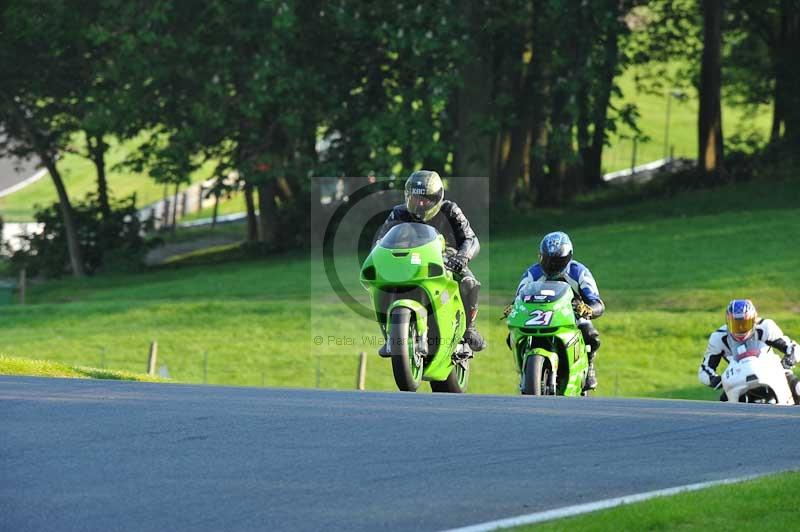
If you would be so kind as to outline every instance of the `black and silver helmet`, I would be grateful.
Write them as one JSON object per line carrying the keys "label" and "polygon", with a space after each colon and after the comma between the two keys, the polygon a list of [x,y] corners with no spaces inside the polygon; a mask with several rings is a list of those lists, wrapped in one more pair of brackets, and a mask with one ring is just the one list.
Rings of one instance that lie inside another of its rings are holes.
{"label": "black and silver helmet", "polygon": [[439,211],[443,202],[444,196],[444,189],[442,181],[438,173],[434,171],[420,170],[412,173],[406,182],[405,187],[405,204],[408,211],[414,216],[420,220],[426,222],[433,218]]}
{"label": "black and silver helmet", "polygon": [[539,252],[539,263],[544,273],[548,277],[556,277],[560,275],[565,271],[573,257],[573,246],[567,234],[559,231],[547,234],[541,241]]}

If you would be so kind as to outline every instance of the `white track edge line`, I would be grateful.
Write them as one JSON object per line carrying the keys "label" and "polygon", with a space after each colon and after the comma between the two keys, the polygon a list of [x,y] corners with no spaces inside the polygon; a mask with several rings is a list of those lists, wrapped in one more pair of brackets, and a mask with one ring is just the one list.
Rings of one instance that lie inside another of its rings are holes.
{"label": "white track edge line", "polygon": [[776,471],[685,485],[624,496],[528,514],[448,530],[445,532],[484,532],[564,518],[629,504],[645,501],[650,499],[699,490],[716,486],[743,482],[774,474],[793,471],[788,469],[787,471]]}
{"label": "white track edge line", "polygon": [[48,173],[47,169],[41,169],[34,174],[30,177],[4,190],[0,191],[0,198],[4,197],[13,193],[40,179]]}

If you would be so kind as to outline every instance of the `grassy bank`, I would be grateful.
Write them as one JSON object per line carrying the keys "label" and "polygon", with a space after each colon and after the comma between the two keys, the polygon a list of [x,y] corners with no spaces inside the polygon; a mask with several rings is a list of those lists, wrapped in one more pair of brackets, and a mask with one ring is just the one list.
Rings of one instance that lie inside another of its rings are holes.
{"label": "grassy bank", "polygon": [[5,375],[48,377],[79,378],[122,380],[156,382],[163,381],[163,379],[143,374],[125,371],[111,370],[100,368],[70,366],[47,360],[36,360],[12,357],[7,357],[0,355],[0,374]]}
{"label": "grassy bank", "polygon": [[[651,200],[624,207],[592,207],[577,212],[541,211],[500,224],[489,237],[482,234],[483,250],[473,265],[483,284],[479,325],[491,346],[474,360],[470,391],[482,393],[517,393],[517,379],[510,353],[505,346],[505,325],[496,318],[512,296],[521,273],[534,261],[540,235],[556,228],[569,231],[575,244],[576,259],[589,265],[595,275],[609,310],[596,322],[604,343],[598,358],[599,395],[644,396],[713,399],[716,394],[699,386],[695,375],[709,334],[724,321],[724,307],[732,297],[751,297],[763,315],[774,318],[788,335],[800,337],[800,289],[794,280],[800,257],[794,243],[800,228],[800,184],[774,183],[677,194],[668,200]],[[373,322],[348,312],[327,286],[320,262],[303,253],[217,264],[213,255],[193,257],[191,264],[179,262],[139,274],[110,275],[79,281],[68,279],[31,286],[28,306],[0,306],[0,350],[10,355],[51,360],[69,365],[105,366],[135,372],[144,365],[150,340],[159,341],[159,365],[167,366],[170,376],[180,381],[246,385],[353,388],[359,351],[375,354],[378,330]],[[372,355],[368,362],[367,388],[394,390],[389,362]],[[343,265],[339,273],[354,296],[366,304],[366,293],[357,285],[355,264]]]}
{"label": "grassy bank", "polygon": [[673,530],[690,531],[762,529],[769,530],[785,530],[794,529],[796,521],[794,495],[800,488],[800,474],[795,472],[768,476],[760,479],[661,498],[593,513],[582,516],[512,529],[518,532],[536,531],[536,532],[577,530],[586,531],[659,531]]}

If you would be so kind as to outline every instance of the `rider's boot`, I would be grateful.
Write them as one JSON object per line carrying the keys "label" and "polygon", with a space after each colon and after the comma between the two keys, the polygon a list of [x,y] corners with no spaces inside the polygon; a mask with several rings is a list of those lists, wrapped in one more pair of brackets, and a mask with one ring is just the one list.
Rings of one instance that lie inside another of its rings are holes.
{"label": "rider's boot", "polygon": [[584,389],[587,390],[595,390],[597,387],[597,381],[596,374],[593,362],[590,358],[589,366],[586,377]]}
{"label": "rider's boot", "polygon": [[800,405],[800,379],[796,376],[794,374],[791,370],[787,370],[786,373],[787,381],[789,385],[792,396],[796,405]]}
{"label": "rider's boot", "polygon": [[486,342],[477,330],[474,322],[478,312],[478,292],[480,285],[472,276],[463,278],[460,286],[466,314],[466,329],[463,336],[464,340],[474,352],[483,350],[486,346]]}
{"label": "rider's boot", "polygon": [[597,381],[596,374],[594,366],[594,359],[596,355],[594,350],[594,346],[592,346],[592,350],[588,355],[588,359],[589,365],[586,377],[584,386],[584,390],[596,390],[598,382]]}
{"label": "rider's boot", "polygon": [[389,350],[389,341],[387,333],[386,335],[385,327],[381,325],[381,329],[383,334],[384,342],[379,349],[378,353],[380,357],[386,358],[390,358],[391,354]]}
{"label": "rider's boot", "polygon": [[475,352],[483,350],[486,346],[486,342],[477,330],[473,324],[472,326],[465,330],[463,337],[464,341],[469,345],[471,349]]}
{"label": "rider's boot", "polygon": [[584,386],[584,390],[595,390],[597,387],[597,380],[594,365],[594,361],[600,346],[600,340],[599,335],[596,330],[592,327],[590,322],[586,321],[585,324],[580,324],[579,327],[584,334],[584,338],[589,348],[588,359],[589,365]]}

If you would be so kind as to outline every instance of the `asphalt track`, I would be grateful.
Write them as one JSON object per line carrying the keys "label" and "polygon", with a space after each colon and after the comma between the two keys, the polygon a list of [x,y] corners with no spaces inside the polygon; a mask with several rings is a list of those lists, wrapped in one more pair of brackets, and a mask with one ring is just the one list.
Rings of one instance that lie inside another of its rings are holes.
{"label": "asphalt track", "polygon": [[4,531],[57,530],[214,530],[438,530],[678,485],[797,468],[800,462],[795,450],[800,418],[800,408],[663,400],[581,399],[288,390],[0,377],[0,529]]}
{"label": "asphalt track", "polygon": [[0,158],[0,192],[30,177],[36,172],[37,164],[35,161],[27,161],[9,158]]}

